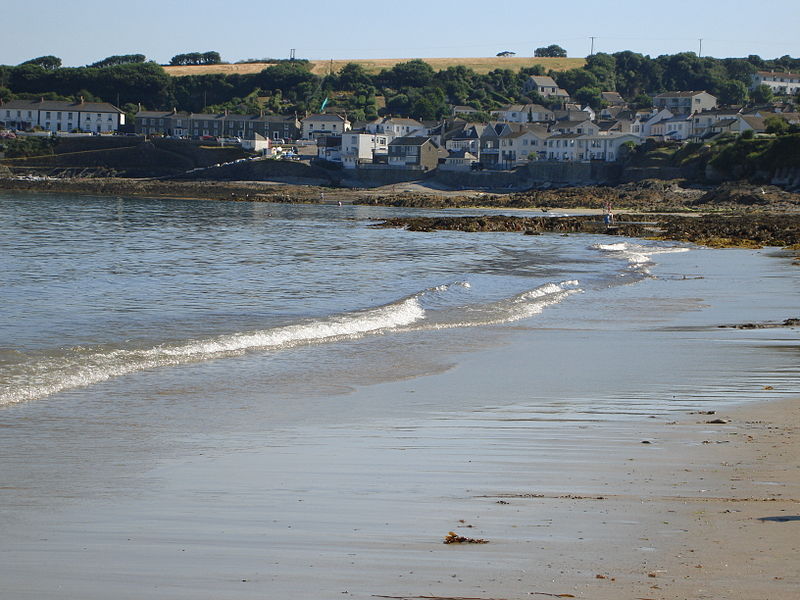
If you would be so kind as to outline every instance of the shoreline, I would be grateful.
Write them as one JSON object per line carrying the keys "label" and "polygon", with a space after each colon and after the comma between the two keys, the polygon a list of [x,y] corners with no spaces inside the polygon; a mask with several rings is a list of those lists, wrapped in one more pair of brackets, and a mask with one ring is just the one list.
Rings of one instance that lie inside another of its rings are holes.
{"label": "shoreline", "polygon": [[[800,195],[772,191],[762,205],[749,205],[753,190],[744,195],[745,205],[720,203],[714,210],[689,210],[688,205],[678,206],[672,201],[686,193],[649,182],[645,187],[647,192],[642,200],[641,191],[626,185],[606,188],[591,186],[536,192],[512,193],[502,198],[477,191],[471,193],[438,191],[433,194],[407,191],[399,195],[390,191],[360,190],[252,182],[185,182],[152,180],[96,179],[49,179],[36,181],[0,178],[0,190],[25,193],[63,193],[87,195],[144,197],[148,198],[312,204],[359,204],[432,209],[455,208],[498,211],[505,210],[520,214],[541,211],[566,211],[565,215],[541,217],[523,216],[501,216],[430,218],[421,217],[388,219],[379,226],[403,227],[417,231],[449,230],[468,231],[504,231],[537,234],[542,232],[603,234],[695,243],[711,247],[753,247],[776,246],[800,250]],[[615,205],[616,219],[610,227],[603,222],[603,206]],[[797,198],[798,207],[794,209],[786,197]],[[534,198],[526,205],[518,199],[527,195]],[[619,203],[623,198],[635,198],[632,204]],[[706,195],[720,195],[725,185]]]}
{"label": "shoreline", "polygon": [[[732,387],[743,403],[724,405],[724,386],[708,391],[658,353],[640,365],[628,361],[663,341],[674,350],[691,349],[692,344],[670,345],[664,333],[672,323],[685,327],[683,338],[702,339],[695,355],[713,354],[715,333],[693,334],[693,325],[723,325],[736,311],[694,318],[709,289],[714,300],[725,297],[711,281],[738,272],[753,297],[734,299],[749,314],[773,319],[790,305],[789,299],[761,304],[748,301],[769,292],[754,289],[760,277],[777,282],[786,269],[735,269],[719,272],[723,252],[700,251],[666,256],[659,276],[613,298],[596,318],[610,322],[592,331],[553,319],[512,327],[516,340],[464,354],[445,372],[356,387],[353,392],[303,402],[291,410],[298,424],[278,424],[252,418],[254,428],[217,430],[209,412],[209,430],[174,427],[166,420],[155,427],[135,413],[125,422],[114,409],[100,419],[90,402],[75,416],[68,409],[86,402],[84,394],[70,394],[7,410],[9,439],[21,435],[37,454],[22,459],[41,466],[40,456],[70,461],[82,455],[106,468],[91,498],[61,490],[55,510],[20,510],[11,502],[0,515],[11,517],[2,551],[4,587],[13,597],[106,599],[110,596],[171,599],[281,597],[306,598],[466,598],[504,600],[560,596],[591,600],[712,598],[716,600],[793,600],[800,581],[795,569],[800,491],[797,464],[800,402],[794,397],[776,398],[792,373],[746,371],[746,388]],[[544,379],[563,363],[566,378],[592,366],[598,386],[562,390],[550,401]],[[142,472],[126,471],[116,431],[139,430],[148,452]],[[793,353],[797,344],[782,330],[723,330],[726,341],[755,350],[779,336]],[[675,319],[657,302],[666,285],[693,302]],[[173,452],[155,453],[147,436],[160,434],[189,443]],[[329,422],[317,415],[333,398],[350,412]],[[490,541],[486,544],[442,544],[447,532]],[[78,417],[91,415],[103,445],[81,430]],[[21,491],[5,490],[5,494],[24,499],[25,476],[7,479]],[[46,407],[60,406],[75,422],[53,420]],[[147,398],[193,408],[190,397]],[[696,272],[698,262],[706,276],[677,283],[677,275]],[[631,325],[624,321],[630,307],[642,318]],[[63,436],[64,448],[47,435],[58,431]],[[233,406],[247,419],[249,405]],[[656,409],[640,398],[660,399]],[[49,419],[36,422],[39,410]]]}

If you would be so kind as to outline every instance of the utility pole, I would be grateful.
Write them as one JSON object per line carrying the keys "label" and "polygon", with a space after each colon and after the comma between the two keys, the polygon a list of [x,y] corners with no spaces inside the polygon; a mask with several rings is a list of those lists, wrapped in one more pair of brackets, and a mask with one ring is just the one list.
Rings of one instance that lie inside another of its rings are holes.
{"label": "utility pole", "polygon": [[591,42],[591,46],[590,55],[593,55],[594,53],[594,42],[596,38],[596,36],[590,36]]}
{"label": "utility pole", "polygon": [[702,58],[702,43],[703,39],[701,38],[699,38],[699,52],[698,57]]}

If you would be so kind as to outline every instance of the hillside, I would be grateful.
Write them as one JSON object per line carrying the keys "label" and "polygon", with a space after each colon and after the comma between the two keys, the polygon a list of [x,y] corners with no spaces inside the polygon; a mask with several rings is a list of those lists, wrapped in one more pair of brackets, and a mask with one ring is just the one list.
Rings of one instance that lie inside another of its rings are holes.
{"label": "hillside", "polygon": [[[470,68],[479,74],[485,74],[495,69],[510,69],[515,71],[538,64],[549,70],[560,71],[583,67],[586,62],[584,58],[485,57],[465,58],[421,58],[436,71],[447,69],[448,67],[461,65]],[[202,65],[192,66],[165,66],[164,70],[170,75],[176,77],[191,75],[218,74],[248,74],[257,73],[274,63],[242,63],[237,64]],[[399,63],[414,60],[410,58],[397,58],[395,59],[359,59],[310,61],[312,73],[323,76],[332,71],[337,72],[348,63],[360,64],[369,74],[376,74],[383,69],[388,69]]]}

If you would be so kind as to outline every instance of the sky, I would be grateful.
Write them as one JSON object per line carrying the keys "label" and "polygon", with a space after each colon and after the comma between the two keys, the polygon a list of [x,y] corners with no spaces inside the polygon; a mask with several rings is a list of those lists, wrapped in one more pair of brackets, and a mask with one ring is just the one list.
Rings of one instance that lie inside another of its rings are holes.
{"label": "sky", "polygon": [[593,35],[595,52],[630,50],[653,56],[688,51],[700,52],[702,38],[702,54],[718,57],[757,55],[767,59],[787,55],[800,58],[800,2],[796,0],[763,0],[757,4],[736,0],[672,0],[665,2],[631,0],[493,2],[486,0],[435,1],[405,0],[401,3],[357,0],[332,2],[311,0],[302,2],[251,0],[173,2],[148,0],[118,4],[97,0],[69,2],[62,0],[0,0],[0,64],[14,65],[42,55],[58,55],[66,66],[83,66],[112,55],[140,53],[163,65],[180,53],[218,51],[226,62],[263,58],[288,58],[292,48],[297,58],[320,59],[466,57],[493,56],[505,50],[532,57],[535,48],[557,43],[573,58],[589,55]]}

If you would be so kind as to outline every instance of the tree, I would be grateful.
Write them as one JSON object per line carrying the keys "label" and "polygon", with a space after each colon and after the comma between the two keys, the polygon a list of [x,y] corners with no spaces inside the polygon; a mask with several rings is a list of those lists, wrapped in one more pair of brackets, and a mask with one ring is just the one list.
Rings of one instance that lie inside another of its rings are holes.
{"label": "tree", "polygon": [[199,65],[203,65],[220,64],[222,61],[219,53],[215,51],[209,51],[204,53],[196,52],[175,55],[171,60],[169,64],[172,66]]}
{"label": "tree", "polygon": [[52,55],[48,55],[29,60],[20,64],[25,65],[37,65],[46,70],[54,70],[60,68],[62,65],[62,59]]}
{"label": "tree", "polygon": [[727,105],[735,105],[742,104],[746,101],[748,94],[748,90],[743,82],[736,80],[729,80],[720,84],[717,90],[720,102]]}
{"label": "tree", "polygon": [[587,57],[585,69],[595,75],[600,83],[602,88],[607,91],[612,91],[616,90],[616,61],[613,55],[602,53],[597,53]]}
{"label": "tree", "polygon": [[348,63],[338,72],[334,87],[338,90],[353,90],[373,85],[372,79],[367,73],[362,65],[355,63]]}
{"label": "tree", "polygon": [[261,71],[257,76],[253,83],[265,90],[275,91],[281,89],[286,97],[293,97],[295,100],[303,95],[298,88],[303,84],[312,84],[317,87],[320,82],[320,78],[309,72],[307,66],[294,62],[283,62],[276,65],[271,66]]}
{"label": "tree", "polygon": [[764,122],[766,127],[765,132],[779,135],[787,132],[789,128],[789,125],[786,120],[778,116],[768,116]]}
{"label": "tree", "polygon": [[379,78],[383,85],[395,89],[410,87],[418,88],[427,86],[432,84],[436,74],[431,66],[427,63],[418,59],[406,62],[398,63],[388,70],[381,71]]}
{"label": "tree", "polygon": [[599,80],[592,72],[582,68],[578,68],[556,73],[553,73],[554,78],[560,87],[564,88],[572,96],[578,89],[586,87],[597,88],[601,87]]}
{"label": "tree", "polygon": [[563,48],[555,44],[549,45],[551,46],[537,48],[534,53],[534,57],[567,57],[567,52]]}
{"label": "tree", "polygon": [[576,91],[573,96],[581,105],[588,105],[597,110],[602,107],[602,102],[601,89],[596,87],[591,87],[585,86]]}
{"label": "tree", "polygon": [[755,103],[760,104],[765,104],[770,103],[773,99],[773,92],[769,85],[762,84],[752,91],[751,98]]}
{"label": "tree", "polygon": [[89,65],[90,68],[102,68],[106,67],[132,63],[143,63],[147,60],[144,54],[130,54],[128,55],[118,55],[110,56],[102,60]]}

